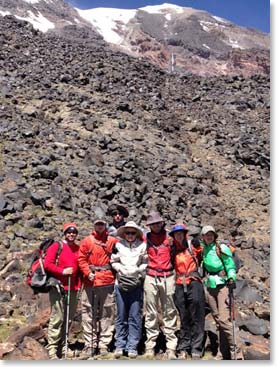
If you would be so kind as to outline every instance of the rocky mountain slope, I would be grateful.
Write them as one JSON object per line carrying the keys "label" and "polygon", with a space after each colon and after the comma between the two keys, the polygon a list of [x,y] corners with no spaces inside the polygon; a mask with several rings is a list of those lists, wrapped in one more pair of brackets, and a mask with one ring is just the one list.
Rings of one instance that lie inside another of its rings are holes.
{"label": "rocky mountain slope", "polygon": [[[75,220],[80,228],[80,239],[90,232],[94,216],[105,211],[111,202],[121,202],[130,208],[130,218],[144,226],[147,213],[152,209],[160,209],[169,227],[178,220],[184,221],[190,227],[213,223],[223,238],[234,239],[243,262],[238,289],[237,320],[245,346],[245,359],[268,359],[270,334],[270,226],[269,221],[270,199],[270,176],[269,115],[270,109],[269,76],[258,75],[247,78],[240,76],[202,77],[194,76],[169,74],[149,63],[112,50],[100,40],[88,44],[85,35],[80,31],[79,42],[70,39],[71,32],[65,36],[38,32],[30,24],[5,15],[0,24],[0,126],[1,136],[0,151],[0,233],[0,317],[0,351],[5,359],[45,359],[45,330],[48,314],[46,298],[34,297],[25,284],[26,271],[31,252],[45,236],[60,237],[63,222]],[[207,328],[215,333],[215,326],[207,319]],[[80,325],[77,318],[75,338]]]}
{"label": "rocky mountain slope", "polygon": [[207,12],[166,3],[161,5],[149,6],[137,9],[123,9],[99,8],[84,10],[76,9],[62,0],[0,0],[0,15],[11,14],[20,19],[25,19],[42,32],[70,33],[73,38],[85,32],[88,43],[94,43],[94,39],[101,37],[115,49],[136,57],[145,59],[165,70],[187,75],[192,74],[205,76],[220,75],[238,75],[249,76],[259,74],[265,75],[269,74],[270,56],[269,52],[270,44],[269,35],[253,29],[240,27],[224,19],[218,17]]}

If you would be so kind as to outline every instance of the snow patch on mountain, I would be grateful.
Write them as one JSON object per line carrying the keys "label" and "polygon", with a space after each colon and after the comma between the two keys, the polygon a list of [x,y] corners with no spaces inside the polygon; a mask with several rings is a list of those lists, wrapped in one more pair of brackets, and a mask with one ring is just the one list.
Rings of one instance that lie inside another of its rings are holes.
{"label": "snow patch on mountain", "polygon": [[22,0],[24,1],[31,4],[35,4],[40,2],[40,0]]}
{"label": "snow patch on mountain", "polygon": [[53,29],[55,28],[55,24],[51,22],[46,18],[39,12],[38,11],[38,15],[33,14],[30,10],[27,11],[29,15],[28,17],[21,17],[16,15],[14,16],[18,19],[27,21],[31,23],[35,29],[37,29],[43,32],[47,32],[49,29]]}
{"label": "snow patch on mountain", "polygon": [[162,13],[162,14],[169,10],[178,13],[182,13],[184,12],[184,8],[180,6],[174,5],[175,4],[163,3],[165,4],[150,6],[146,6],[138,9],[145,11],[149,13],[157,14],[158,13]]}
{"label": "snow patch on mountain", "polygon": [[75,8],[81,17],[90,22],[94,26],[107,42],[113,43],[118,45],[122,42],[124,37],[121,37],[120,34],[122,34],[126,28],[126,24],[136,15],[137,10],[129,9],[102,8],[97,8],[85,10],[81,10],[77,8]]}
{"label": "snow patch on mountain", "polygon": [[12,14],[8,11],[1,11],[0,9],[0,14],[3,16]]}
{"label": "snow patch on mountain", "polygon": [[230,22],[225,19],[222,18],[217,16],[212,16],[214,19],[222,23],[230,24]]}

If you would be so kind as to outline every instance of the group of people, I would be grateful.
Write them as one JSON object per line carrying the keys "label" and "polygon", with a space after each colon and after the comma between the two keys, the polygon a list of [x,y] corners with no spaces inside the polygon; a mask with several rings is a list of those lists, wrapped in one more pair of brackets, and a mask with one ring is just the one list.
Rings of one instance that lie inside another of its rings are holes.
{"label": "group of people", "polygon": [[[78,301],[78,295],[81,291],[82,328],[85,345],[79,357],[81,359],[90,359],[97,355],[104,356],[109,353],[113,338],[115,342],[114,359],[126,355],[131,358],[138,357],[138,348],[142,335],[143,313],[145,317],[146,340],[145,345],[145,357],[155,358],[155,348],[161,329],[165,337],[167,359],[202,359],[204,352],[205,305],[207,301],[218,328],[219,335],[224,335],[228,343],[231,359],[243,359],[240,340],[237,328],[235,337],[230,315],[230,306],[228,302],[229,291],[235,287],[236,270],[231,251],[227,245],[221,244],[222,256],[218,256],[217,247],[217,233],[211,225],[204,226],[201,232],[192,236],[187,226],[182,223],[175,224],[170,231],[166,231],[166,223],[159,212],[150,212],[146,220],[147,231],[132,221],[125,222],[130,213],[124,206],[115,204],[110,207],[108,213],[113,219],[112,223],[101,217],[94,219],[92,232],[77,245],[76,241],[78,230],[76,223],[66,223],[63,228],[62,250],[57,260],[58,243],[54,243],[50,248],[44,260],[45,270],[59,280],[63,291],[56,287],[51,288],[49,294],[51,309],[48,331],[48,350],[50,360],[71,355],[67,345],[68,331],[75,314]],[[201,264],[205,270],[205,278],[199,271]],[[178,318],[180,326],[177,334]]]}

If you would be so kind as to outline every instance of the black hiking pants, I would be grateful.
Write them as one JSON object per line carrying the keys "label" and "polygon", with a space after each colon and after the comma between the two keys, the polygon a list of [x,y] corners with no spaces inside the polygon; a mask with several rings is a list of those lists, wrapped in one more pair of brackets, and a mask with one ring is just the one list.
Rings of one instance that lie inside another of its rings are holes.
{"label": "black hiking pants", "polygon": [[202,356],[203,352],[204,329],[205,323],[205,298],[203,285],[199,281],[193,280],[185,287],[182,285],[177,284],[175,289],[174,300],[175,304],[180,316],[181,326],[178,339],[177,353],[185,351],[188,353],[195,354]]}

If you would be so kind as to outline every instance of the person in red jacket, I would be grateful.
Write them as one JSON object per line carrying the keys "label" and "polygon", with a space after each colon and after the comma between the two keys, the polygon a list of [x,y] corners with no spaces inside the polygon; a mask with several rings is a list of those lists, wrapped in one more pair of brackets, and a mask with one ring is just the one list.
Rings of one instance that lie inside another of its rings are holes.
{"label": "person in red jacket", "polygon": [[198,271],[199,264],[201,263],[202,251],[200,244],[192,243],[188,238],[188,228],[182,224],[175,224],[169,234],[174,239],[174,243],[176,247],[175,261],[174,261],[176,276],[176,287],[174,297],[175,304],[178,310],[180,317],[181,326],[179,334],[177,350],[179,354],[179,359],[187,359],[190,354],[193,359],[200,359],[203,354],[204,326],[205,324],[205,299],[204,290],[200,275]]}
{"label": "person in red jacket", "polygon": [[99,218],[94,221],[94,229],[91,234],[81,241],[78,260],[79,266],[84,276],[84,289],[82,295],[82,323],[85,346],[81,354],[80,359],[88,359],[96,355],[98,351],[102,357],[108,353],[108,346],[112,340],[115,321],[115,300],[114,289],[115,277],[110,264],[110,260],[114,245],[117,243],[117,239],[108,235],[107,226],[107,222],[103,218]]}
{"label": "person in red jacket", "polygon": [[59,246],[59,242],[54,242],[48,249],[44,261],[45,270],[55,279],[49,293],[49,298],[51,307],[51,311],[48,329],[48,343],[47,347],[50,359],[58,359],[61,350],[62,358],[65,354],[66,320],[68,319],[66,314],[67,310],[66,304],[68,295],[67,293],[70,291],[69,316],[69,325],[71,324],[77,307],[78,291],[81,287],[81,273],[78,266],[78,253],[79,247],[75,242],[78,232],[77,225],[74,223],[68,223],[63,226],[64,241],[62,241],[60,254],[57,257]]}
{"label": "person in red jacket", "polygon": [[175,289],[175,279],[173,261],[174,248],[172,240],[165,229],[165,222],[158,212],[151,212],[147,218],[147,224],[151,230],[146,235],[148,262],[146,276],[144,284],[145,300],[145,325],[147,337],[145,345],[146,349],[145,356],[152,358],[155,356],[154,350],[159,333],[160,332],[157,311],[160,304],[163,323],[164,324],[163,331],[166,339],[167,359],[176,359],[176,352],[177,338],[175,334],[177,324],[177,311],[175,307],[173,297]]}

